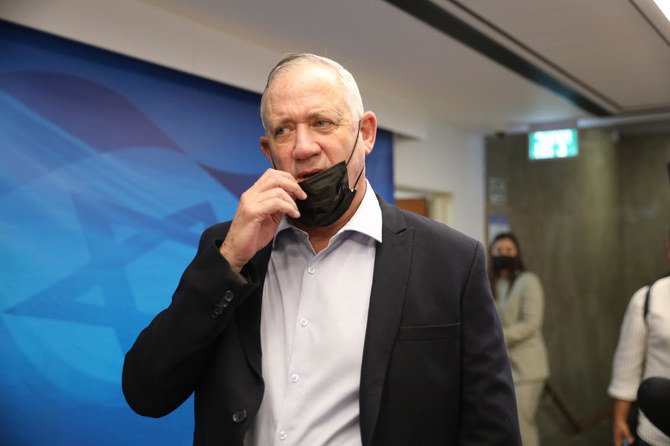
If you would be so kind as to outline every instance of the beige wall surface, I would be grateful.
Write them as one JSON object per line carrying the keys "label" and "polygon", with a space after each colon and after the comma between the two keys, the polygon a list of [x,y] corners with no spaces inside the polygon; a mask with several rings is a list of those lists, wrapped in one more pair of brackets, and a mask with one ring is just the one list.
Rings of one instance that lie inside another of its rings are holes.
{"label": "beige wall surface", "polygon": [[[667,271],[670,266],[665,258],[664,243],[670,221],[670,184],[665,164],[670,160],[670,134],[614,137],[609,129],[589,129],[579,131],[580,151],[578,157],[569,159],[530,161],[527,154],[528,144],[525,134],[486,139],[486,176],[502,180],[506,185],[506,204],[487,204],[487,215],[502,215],[508,218],[512,230],[519,238],[526,266],[542,278],[546,297],[544,333],[549,353],[551,372],[549,382],[556,390],[570,412],[578,422],[585,423],[603,414],[610,404],[606,391],[610,377],[612,357],[624,311],[633,291]],[[570,427],[551,398],[544,398],[538,417],[544,446],[611,444],[610,419],[603,418],[582,434],[570,434]]]}

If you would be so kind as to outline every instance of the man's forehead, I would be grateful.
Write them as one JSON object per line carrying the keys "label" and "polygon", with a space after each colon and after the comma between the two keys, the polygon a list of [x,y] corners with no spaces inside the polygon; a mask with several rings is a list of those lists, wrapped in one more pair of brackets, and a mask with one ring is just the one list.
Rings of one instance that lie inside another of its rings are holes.
{"label": "man's forehead", "polygon": [[314,108],[301,110],[297,113],[293,110],[288,109],[284,110],[280,107],[276,108],[271,108],[268,113],[268,123],[271,129],[277,128],[287,124],[295,124],[301,122],[309,122],[321,119],[326,119],[339,124],[343,123],[349,117],[348,110],[344,104],[337,104],[340,106],[334,107],[327,107],[319,106]]}
{"label": "man's forehead", "polygon": [[286,83],[276,83],[267,94],[266,105],[266,112],[275,115],[293,114],[297,113],[313,117],[324,116],[339,116],[343,117],[350,114],[345,92],[341,89],[329,83],[307,83],[296,80]]}
{"label": "man's forehead", "polygon": [[306,61],[293,65],[287,66],[275,75],[266,93],[264,106],[266,125],[276,128],[284,123],[298,119],[304,119],[308,116],[312,118],[320,116],[333,119],[342,120],[351,115],[351,110],[348,102],[346,89],[342,83],[333,67],[314,61]]}

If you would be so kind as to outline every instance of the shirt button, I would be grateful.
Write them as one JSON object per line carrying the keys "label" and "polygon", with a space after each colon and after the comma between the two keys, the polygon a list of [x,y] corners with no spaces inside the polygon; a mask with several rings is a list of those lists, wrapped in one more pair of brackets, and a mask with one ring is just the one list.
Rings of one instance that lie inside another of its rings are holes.
{"label": "shirt button", "polygon": [[279,439],[282,440],[282,441],[287,439],[287,433],[284,431],[280,431],[279,435]]}
{"label": "shirt button", "polygon": [[299,375],[295,374],[292,374],[290,380],[291,378],[291,382],[296,383],[298,382],[300,378],[299,379]]}
{"label": "shirt button", "polygon": [[313,266],[309,266],[307,270],[310,274],[314,274],[316,270],[317,269]]}
{"label": "shirt button", "polygon": [[309,323],[309,322],[306,318],[302,318],[300,321],[300,324],[302,327],[306,327]]}

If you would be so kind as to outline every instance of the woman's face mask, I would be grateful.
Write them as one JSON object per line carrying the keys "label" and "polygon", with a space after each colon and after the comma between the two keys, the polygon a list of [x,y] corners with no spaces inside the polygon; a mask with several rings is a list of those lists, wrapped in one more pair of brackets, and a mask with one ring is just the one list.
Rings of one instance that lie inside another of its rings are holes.
{"label": "woman's face mask", "polygon": [[498,271],[505,270],[513,270],[517,268],[517,258],[513,256],[506,256],[500,255],[498,256],[492,256],[492,263],[494,270]]}

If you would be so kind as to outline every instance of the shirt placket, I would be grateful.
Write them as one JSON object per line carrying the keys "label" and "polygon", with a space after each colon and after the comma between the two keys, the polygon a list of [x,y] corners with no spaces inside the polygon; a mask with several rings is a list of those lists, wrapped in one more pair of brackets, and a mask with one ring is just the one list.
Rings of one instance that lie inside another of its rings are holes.
{"label": "shirt placket", "polygon": [[305,380],[309,379],[310,371],[313,366],[310,360],[312,345],[310,331],[314,328],[311,319],[311,308],[316,297],[319,263],[322,256],[318,255],[311,258],[303,269],[303,278],[300,293],[300,302],[294,327],[292,352],[288,367],[288,371],[286,379],[283,406],[278,422],[275,438],[275,444],[280,446],[297,444],[296,434],[293,421],[298,419],[300,410],[305,407]]}

